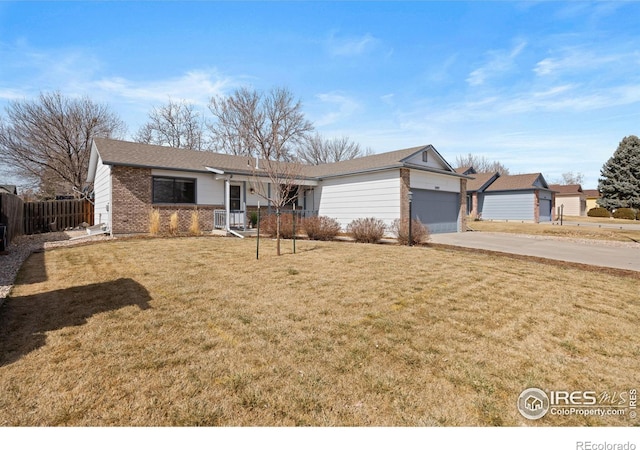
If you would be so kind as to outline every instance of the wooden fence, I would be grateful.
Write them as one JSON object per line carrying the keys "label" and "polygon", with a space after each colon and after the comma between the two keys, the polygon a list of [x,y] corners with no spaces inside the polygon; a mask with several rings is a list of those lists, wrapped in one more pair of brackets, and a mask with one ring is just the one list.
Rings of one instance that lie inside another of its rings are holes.
{"label": "wooden fence", "polygon": [[6,239],[9,244],[15,237],[22,235],[24,230],[23,225],[23,201],[18,196],[10,194],[0,194],[0,222],[6,226]]}
{"label": "wooden fence", "polygon": [[63,200],[39,202],[30,202],[24,203],[24,234],[32,234],[53,231],[58,231],[76,227],[84,222],[91,226],[94,220],[94,209],[92,204],[86,200],[78,199],[80,200]]}

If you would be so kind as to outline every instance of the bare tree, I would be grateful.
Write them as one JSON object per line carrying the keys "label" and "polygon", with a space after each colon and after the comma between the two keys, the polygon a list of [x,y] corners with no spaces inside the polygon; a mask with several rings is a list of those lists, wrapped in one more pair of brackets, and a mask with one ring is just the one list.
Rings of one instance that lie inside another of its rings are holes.
{"label": "bare tree", "polygon": [[203,120],[193,104],[185,101],[177,102],[170,99],[166,105],[155,107],[149,112],[149,121],[140,128],[134,138],[135,141],[155,145],[167,145],[171,147],[198,150],[206,149],[205,141],[203,132],[204,126]]}
{"label": "bare tree", "polygon": [[552,184],[566,185],[579,184],[581,185],[584,181],[584,175],[580,172],[575,173],[571,172],[562,173],[561,177],[553,180]]}
{"label": "bare tree", "polygon": [[41,93],[37,100],[13,101],[6,108],[6,119],[0,121],[0,152],[3,162],[12,167],[15,173],[24,178],[36,181],[43,188],[50,186],[57,190],[64,190],[66,194],[74,189],[81,190],[84,186],[87,175],[91,141],[95,137],[119,137],[127,130],[124,122],[105,105],[97,104],[86,97],[80,98],[66,98],[59,91],[50,93]]}
{"label": "bare tree", "polygon": [[280,255],[280,243],[281,211],[292,199],[302,168],[299,163],[294,162],[297,149],[308,137],[313,128],[312,124],[305,119],[300,101],[294,99],[292,94],[284,88],[275,88],[265,94],[246,88],[237,90],[229,97],[211,98],[210,109],[214,117],[214,122],[209,125],[216,148],[231,154],[252,156],[258,159],[257,163],[251,165],[260,169],[254,169],[254,188],[257,194],[266,199],[276,212],[276,224],[277,254]]}
{"label": "bare tree", "polygon": [[266,94],[245,88],[241,88],[228,97],[220,97],[212,98],[209,107],[214,117],[214,122],[209,125],[216,149],[232,154],[253,156],[276,161],[294,161],[297,147],[306,140],[314,126],[304,117],[300,100],[294,100],[293,95],[285,88],[274,88]]}
{"label": "bare tree", "polygon": [[484,157],[479,157],[475,155],[469,154],[466,156],[456,156],[456,163],[457,167],[473,167],[476,172],[480,173],[493,172],[497,172],[503,175],[509,175],[509,169],[497,161],[490,161]]}
{"label": "bare tree", "polygon": [[281,215],[284,208],[296,201],[299,181],[302,173],[302,165],[297,162],[287,162],[277,161],[270,159],[264,159],[257,162],[258,167],[254,168],[253,180],[251,184],[257,195],[263,198],[275,209],[276,219],[276,241],[277,255],[281,256]]}
{"label": "bare tree", "polygon": [[369,148],[363,151],[358,143],[352,141],[347,137],[344,136],[339,138],[327,139],[323,138],[319,133],[312,136],[302,145],[298,148],[297,158],[303,163],[314,165],[337,162],[351,159],[372,154],[372,152]]}

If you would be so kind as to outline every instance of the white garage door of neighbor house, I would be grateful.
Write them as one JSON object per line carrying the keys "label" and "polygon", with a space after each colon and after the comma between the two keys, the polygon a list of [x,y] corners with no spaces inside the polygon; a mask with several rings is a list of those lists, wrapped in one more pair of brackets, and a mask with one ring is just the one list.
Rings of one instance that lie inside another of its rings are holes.
{"label": "white garage door of neighbor house", "polygon": [[428,227],[431,233],[437,233],[458,232],[458,221],[460,205],[459,200],[459,193],[417,189],[412,189],[412,217],[417,218]]}

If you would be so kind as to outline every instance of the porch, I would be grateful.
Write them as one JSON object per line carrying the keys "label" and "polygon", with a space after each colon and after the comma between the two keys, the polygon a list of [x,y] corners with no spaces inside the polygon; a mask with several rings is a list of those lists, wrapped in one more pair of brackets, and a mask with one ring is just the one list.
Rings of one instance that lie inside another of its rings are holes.
{"label": "porch", "polygon": [[[223,209],[216,209],[214,212],[214,229],[230,229],[246,231],[248,228],[247,210],[230,210],[228,220],[227,222],[227,211]],[[283,209],[280,214],[295,214],[297,220],[301,220],[305,218],[318,216],[318,210],[292,209]],[[267,207],[266,212],[267,215],[276,213],[274,209]]]}

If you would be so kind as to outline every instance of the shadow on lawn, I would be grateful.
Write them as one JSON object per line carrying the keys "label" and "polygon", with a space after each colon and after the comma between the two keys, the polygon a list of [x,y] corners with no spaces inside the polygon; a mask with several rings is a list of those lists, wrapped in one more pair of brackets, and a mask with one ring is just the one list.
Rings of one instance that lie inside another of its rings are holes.
{"label": "shadow on lawn", "polygon": [[0,367],[17,361],[22,357],[46,344],[46,332],[86,324],[88,318],[96,314],[135,305],[144,310],[149,308],[150,295],[144,287],[132,279],[123,278],[114,281],[93,284],[20,297],[9,297],[0,310]]}

